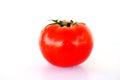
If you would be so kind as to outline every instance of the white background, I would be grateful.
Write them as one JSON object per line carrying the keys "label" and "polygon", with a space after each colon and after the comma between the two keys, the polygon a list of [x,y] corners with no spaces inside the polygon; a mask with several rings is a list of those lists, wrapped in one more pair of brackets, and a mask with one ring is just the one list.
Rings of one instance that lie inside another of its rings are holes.
{"label": "white background", "polygon": [[[120,80],[120,4],[119,0],[0,0],[0,80]],[[39,42],[40,31],[48,24],[50,19],[72,20],[86,23],[92,32],[94,39],[94,47],[92,52],[90,56],[85,62],[80,65],[76,67],[66,68],[60,68],[53,66],[50,64],[43,58],[39,49],[38,40]]]}

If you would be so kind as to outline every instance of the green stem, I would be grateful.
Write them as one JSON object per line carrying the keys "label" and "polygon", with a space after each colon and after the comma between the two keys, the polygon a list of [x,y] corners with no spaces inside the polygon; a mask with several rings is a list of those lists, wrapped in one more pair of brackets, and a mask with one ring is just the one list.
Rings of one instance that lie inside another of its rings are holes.
{"label": "green stem", "polygon": [[77,24],[72,21],[74,20],[70,20],[69,22],[58,20],[51,20],[55,23],[52,24],[57,24],[61,26],[62,27],[66,26],[67,27],[71,27],[71,25]]}

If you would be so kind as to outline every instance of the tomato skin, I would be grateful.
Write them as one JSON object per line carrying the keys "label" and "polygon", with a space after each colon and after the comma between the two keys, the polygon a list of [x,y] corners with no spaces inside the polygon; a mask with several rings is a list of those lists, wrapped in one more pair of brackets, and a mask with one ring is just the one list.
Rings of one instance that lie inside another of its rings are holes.
{"label": "tomato skin", "polygon": [[85,61],[89,56],[92,50],[93,46],[93,39],[90,31],[85,24],[80,23],[76,25],[72,25],[71,27],[66,27],[68,26],[61,27],[60,25],[56,24],[47,25],[43,30],[41,33],[40,39],[39,41],[39,45],[42,53],[46,60],[52,64],[57,66],[64,67],[68,67],[77,65]]}

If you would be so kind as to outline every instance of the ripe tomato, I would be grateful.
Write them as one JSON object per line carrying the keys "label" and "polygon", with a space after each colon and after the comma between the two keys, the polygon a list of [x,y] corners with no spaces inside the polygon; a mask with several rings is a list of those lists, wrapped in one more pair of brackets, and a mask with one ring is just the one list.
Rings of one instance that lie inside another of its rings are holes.
{"label": "ripe tomato", "polygon": [[40,48],[43,55],[47,61],[54,65],[64,67],[68,67],[77,65],[85,61],[89,56],[92,50],[93,45],[93,41],[92,36],[90,31],[84,23],[80,23],[76,22],[75,23],[71,20],[72,21],[64,21],[54,20],[53,19],[54,23],[48,25],[42,30],[40,38],[39,43]]}

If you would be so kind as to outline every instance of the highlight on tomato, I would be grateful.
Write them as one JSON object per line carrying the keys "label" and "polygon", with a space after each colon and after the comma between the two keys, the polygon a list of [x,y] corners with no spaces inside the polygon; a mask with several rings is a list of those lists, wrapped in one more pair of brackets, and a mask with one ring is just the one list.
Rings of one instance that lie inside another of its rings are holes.
{"label": "highlight on tomato", "polygon": [[82,63],[83,62],[89,57],[93,47],[93,39],[92,35],[90,31],[85,23],[77,22],[71,21],[73,20],[68,21],[64,20],[53,20],[52,19],[53,23],[47,25],[41,32],[39,42],[40,49],[42,54],[47,61],[52,64],[57,66],[64,67],[68,67],[75,66]]}

